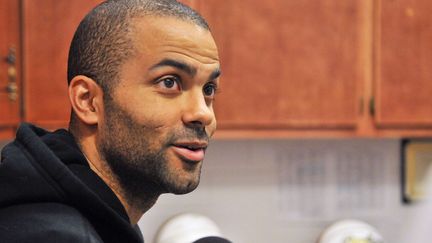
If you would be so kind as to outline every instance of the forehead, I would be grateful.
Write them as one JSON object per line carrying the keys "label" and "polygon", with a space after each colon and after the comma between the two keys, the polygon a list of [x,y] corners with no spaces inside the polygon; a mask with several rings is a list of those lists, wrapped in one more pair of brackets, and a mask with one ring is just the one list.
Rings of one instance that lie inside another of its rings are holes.
{"label": "forehead", "polygon": [[136,51],[140,54],[148,57],[163,58],[155,56],[166,55],[181,56],[193,59],[204,64],[214,64],[219,62],[217,47],[211,34],[209,31],[191,22],[172,17],[161,17],[147,16],[134,19],[132,23],[132,40]]}

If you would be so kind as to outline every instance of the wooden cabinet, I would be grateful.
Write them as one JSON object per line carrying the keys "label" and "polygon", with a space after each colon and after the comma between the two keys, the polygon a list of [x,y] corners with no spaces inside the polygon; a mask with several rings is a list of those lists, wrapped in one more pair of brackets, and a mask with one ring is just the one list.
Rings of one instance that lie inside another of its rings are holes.
{"label": "wooden cabinet", "polygon": [[377,27],[375,43],[375,55],[376,71],[375,78],[376,84],[374,92],[376,103],[376,123],[379,128],[427,128],[432,129],[432,9],[432,1],[426,0],[403,0],[385,1],[378,1],[377,12]]}
{"label": "wooden cabinet", "polygon": [[70,114],[70,106],[67,91],[67,60],[69,47],[74,33],[80,21],[90,9],[97,5],[101,1],[97,0],[64,1],[52,0],[35,1],[33,0],[24,0],[22,4],[23,18],[23,50],[25,54],[23,57],[23,67],[25,88],[24,93],[24,120],[39,125],[49,128],[55,128],[61,126],[67,126]]}
{"label": "wooden cabinet", "polygon": [[371,58],[372,7],[370,3],[363,1],[291,1],[279,0],[265,3],[257,0],[243,1],[227,1],[207,0],[199,2],[198,8],[210,23],[213,33],[218,44],[222,61],[222,92],[215,102],[221,137],[231,136],[233,131],[237,134],[247,135],[259,133],[264,136],[314,136],[318,135],[333,136],[357,136],[361,130],[361,118],[364,114],[365,89],[366,83],[370,82]]}
{"label": "wooden cabinet", "polygon": [[20,43],[20,34],[19,1],[0,0],[0,139],[9,138],[13,136],[16,127],[20,120],[20,111],[21,97],[20,93],[21,87],[20,58],[21,54]]}
{"label": "wooden cabinet", "polygon": [[362,37],[368,29],[363,17],[368,8],[359,1],[293,1],[279,0],[264,2],[259,0],[235,1],[206,0],[199,3],[199,9],[209,22],[219,47],[222,64],[223,79],[220,96],[216,98],[219,127],[225,129],[356,129],[360,106],[362,84],[365,80],[363,67],[368,64],[361,54],[368,50],[362,41]]}
{"label": "wooden cabinet", "polygon": [[[239,1],[227,0],[180,0],[199,11],[208,21],[219,48],[222,66],[221,92],[216,99],[216,112],[218,120],[218,137],[365,137],[432,136],[432,49],[430,45],[432,41],[432,3],[428,0],[394,0],[390,1],[334,0],[321,1],[289,0],[262,1],[256,0]],[[68,50],[72,36],[80,20],[99,0],[79,0],[69,1],[47,0],[0,0],[0,45],[3,58],[11,46],[16,45],[18,75],[16,79],[20,93],[18,102],[11,102],[4,91],[8,83],[7,71],[8,63],[2,61],[0,65],[0,134],[10,134],[19,121],[32,122],[47,128],[67,126],[70,112],[66,75]]]}
{"label": "wooden cabinet", "polygon": [[220,137],[255,136],[301,136],[365,136],[369,137],[432,136],[432,48],[428,48],[432,40],[431,14],[432,3],[426,0],[362,1],[357,0],[341,1],[290,1],[280,0],[265,2],[256,0],[236,1],[205,0],[198,2],[197,7],[209,22],[219,47],[222,61],[222,91],[216,102]]}

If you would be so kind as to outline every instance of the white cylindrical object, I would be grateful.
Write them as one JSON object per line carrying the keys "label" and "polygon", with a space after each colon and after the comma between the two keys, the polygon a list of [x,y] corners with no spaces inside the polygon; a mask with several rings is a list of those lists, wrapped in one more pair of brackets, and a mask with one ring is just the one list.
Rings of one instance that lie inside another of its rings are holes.
{"label": "white cylindrical object", "polygon": [[205,216],[199,214],[189,213],[185,213],[173,217],[168,220],[160,227],[156,236],[155,243],[190,243],[202,238],[210,236],[215,236],[222,237],[222,236],[218,227],[212,220]]}
{"label": "white cylindrical object", "polygon": [[376,243],[380,243],[384,242],[382,237],[374,227],[362,221],[349,219],[350,220],[342,220],[332,224],[322,233],[317,243],[348,243],[353,242]]}

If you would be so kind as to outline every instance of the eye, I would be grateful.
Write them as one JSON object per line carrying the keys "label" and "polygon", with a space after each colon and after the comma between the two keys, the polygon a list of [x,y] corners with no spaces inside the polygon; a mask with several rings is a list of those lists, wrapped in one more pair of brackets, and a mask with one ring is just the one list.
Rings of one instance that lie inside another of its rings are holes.
{"label": "eye", "polygon": [[180,81],[181,80],[177,77],[173,76],[169,76],[158,80],[157,83],[158,88],[159,88],[164,92],[176,92],[181,90]]}
{"label": "eye", "polygon": [[203,88],[203,92],[205,96],[212,98],[213,98],[217,90],[217,85],[214,83],[207,83]]}

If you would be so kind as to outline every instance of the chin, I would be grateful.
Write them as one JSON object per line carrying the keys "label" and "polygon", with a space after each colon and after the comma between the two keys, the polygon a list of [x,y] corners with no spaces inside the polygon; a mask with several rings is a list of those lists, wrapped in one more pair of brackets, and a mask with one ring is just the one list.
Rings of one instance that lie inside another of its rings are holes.
{"label": "chin", "polygon": [[198,162],[194,162],[185,160],[177,157],[171,157],[171,160],[169,160],[168,165],[166,172],[165,183],[168,192],[176,194],[185,194],[190,192],[194,190],[198,187],[200,180],[201,169],[202,165],[202,161]]}
{"label": "chin", "polygon": [[182,188],[178,188],[175,190],[170,193],[172,193],[178,195],[188,194],[189,193],[193,191],[197,188],[198,184],[195,185]]}
{"label": "chin", "polygon": [[181,194],[185,194],[189,193],[193,191],[198,187],[200,180],[200,175],[195,173],[187,173],[187,175],[175,176],[174,176],[170,178],[174,180],[170,180],[171,183],[167,183],[167,192],[180,195]]}

